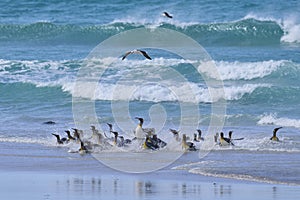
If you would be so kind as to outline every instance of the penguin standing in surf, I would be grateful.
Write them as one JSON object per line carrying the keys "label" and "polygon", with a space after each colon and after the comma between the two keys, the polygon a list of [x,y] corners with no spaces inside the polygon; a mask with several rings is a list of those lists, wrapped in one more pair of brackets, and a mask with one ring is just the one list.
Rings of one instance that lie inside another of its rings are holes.
{"label": "penguin standing in surf", "polygon": [[231,145],[234,146],[234,145],[231,140],[230,138],[226,138],[225,139],[224,134],[222,131],[220,134],[220,146],[227,146]]}
{"label": "penguin standing in surf", "polygon": [[144,119],[139,117],[134,118],[139,120],[139,123],[134,132],[136,138],[139,139],[144,139],[147,135],[150,136],[154,135],[155,133],[155,129],[153,128],[143,128]]}
{"label": "penguin standing in surf", "polygon": [[278,141],[280,141],[276,134],[278,130],[282,128],[283,127],[277,127],[279,128],[275,128],[273,131],[273,136],[269,139],[272,141],[280,142]]}
{"label": "penguin standing in surf", "polygon": [[187,142],[187,138],[186,134],[183,134],[182,137],[182,148],[187,151],[195,151],[197,150],[195,145],[193,145],[195,144],[191,142]]}

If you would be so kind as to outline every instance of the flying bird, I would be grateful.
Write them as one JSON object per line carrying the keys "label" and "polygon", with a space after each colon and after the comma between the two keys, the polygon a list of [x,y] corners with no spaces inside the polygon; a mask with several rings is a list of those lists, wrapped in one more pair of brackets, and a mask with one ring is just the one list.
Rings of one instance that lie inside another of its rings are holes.
{"label": "flying bird", "polygon": [[168,13],[167,12],[163,12],[163,14],[162,15],[168,18],[173,18],[173,16],[172,16]]}
{"label": "flying bird", "polygon": [[129,51],[125,53],[125,54],[122,58],[123,61],[128,55],[133,54],[138,54],[142,55],[146,58],[150,60],[152,60],[152,58],[148,55],[146,51],[140,50],[131,50],[133,51]]}

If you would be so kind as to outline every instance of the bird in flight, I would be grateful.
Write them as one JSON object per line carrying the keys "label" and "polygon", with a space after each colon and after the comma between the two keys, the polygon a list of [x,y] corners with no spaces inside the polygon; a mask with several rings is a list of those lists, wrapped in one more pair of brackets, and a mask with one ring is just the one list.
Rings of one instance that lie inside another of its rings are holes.
{"label": "bird in flight", "polygon": [[140,50],[131,50],[133,51],[129,51],[125,53],[125,54],[122,58],[123,61],[128,55],[133,54],[138,54],[142,55],[146,58],[150,60],[152,60],[152,58],[148,55],[146,51]]}
{"label": "bird in flight", "polygon": [[167,12],[163,12],[163,14],[162,15],[168,18],[173,18],[173,16],[172,16],[168,13]]}

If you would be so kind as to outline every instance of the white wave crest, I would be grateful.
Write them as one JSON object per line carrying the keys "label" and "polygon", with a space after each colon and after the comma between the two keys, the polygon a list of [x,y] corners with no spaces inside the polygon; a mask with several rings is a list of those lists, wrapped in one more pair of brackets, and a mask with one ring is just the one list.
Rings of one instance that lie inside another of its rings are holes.
{"label": "white wave crest", "polygon": [[[222,99],[229,100],[239,100],[246,94],[250,94],[258,88],[263,87],[271,87],[266,84],[242,84],[236,85],[228,84],[223,87],[218,85],[217,88],[209,89],[203,81],[197,82],[193,82],[186,79],[184,72],[178,73],[173,67],[182,64],[196,64],[200,62],[193,60],[156,58],[151,61],[145,60],[126,60],[118,62],[115,58],[106,58],[95,61],[91,61],[90,65],[95,62],[95,67],[86,70],[86,80],[77,83],[78,88],[74,88],[77,77],[82,61],[14,61],[0,60],[0,78],[0,82],[9,83],[13,82],[30,83],[38,87],[61,87],[63,91],[67,92],[76,97],[80,97],[101,100],[139,100],[156,102],[169,101],[175,101],[199,103],[200,102],[216,102]],[[263,77],[275,71],[287,61],[271,61],[256,62],[252,63],[229,62],[221,61],[215,63],[222,79],[227,80],[251,79]],[[201,64],[199,68],[200,72],[212,78],[217,78],[216,73],[209,69],[209,65]],[[104,70],[105,66],[114,61],[113,67],[109,67],[107,73],[101,77],[101,82],[99,82],[99,75],[98,71]],[[191,69],[188,73],[195,73]]]}
{"label": "white wave crest", "polygon": [[117,19],[116,19],[109,23],[108,25],[111,25],[117,23],[132,24],[136,26],[145,26],[150,28],[154,28],[158,27],[164,23],[167,23],[173,25],[177,27],[185,28],[185,27],[197,24],[200,24],[197,22],[185,22],[174,19],[171,20],[161,15],[160,16],[152,17],[147,17],[147,18],[135,16],[136,17],[130,16],[125,17]]}
{"label": "white wave crest", "polygon": [[222,80],[250,80],[267,76],[276,71],[288,61],[284,60],[275,61],[273,60],[268,60],[270,61],[252,62],[242,62],[234,61],[236,62],[221,61],[215,62],[215,64],[218,70],[218,73],[212,70],[207,68],[202,64],[199,67],[199,71],[206,74],[208,76],[215,79],[219,79],[219,75]]}
{"label": "white wave crest", "polygon": [[226,178],[239,180],[252,181],[267,183],[276,184],[286,184],[286,182],[278,181],[271,180],[264,177],[258,177],[250,175],[242,174],[224,174],[220,173],[210,172],[201,168],[194,168],[188,171],[191,172],[189,173],[204,175],[204,176],[208,176],[222,178]]}
{"label": "white wave crest", "polygon": [[18,143],[36,144],[38,144],[48,146],[55,146],[56,144],[55,140],[54,139],[46,138],[39,138],[21,137],[10,137],[0,136],[0,142]]}
{"label": "white wave crest", "polygon": [[283,22],[284,35],[281,39],[281,42],[292,43],[300,43],[300,22],[295,18],[297,17],[290,17],[286,19]]}
{"label": "white wave crest", "polygon": [[65,60],[59,61],[51,61],[29,60],[6,60],[0,59],[0,82],[7,83],[14,83],[18,82],[25,83],[30,83],[36,85],[37,87],[54,86],[59,86],[66,81],[74,78],[75,75],[74,70],[74,66],[79,66],[80,61]]}
{"label": "white wave crest", "polygon": [[300,128],[300,120],[298,119],[283,118],[277,117],[277,115],[276,113],[272,113],[270,114],[266,114],[260,117],[262,118],[257,122],[257,124],[262,125],[271,125],[284,126],[291,127]]}
{"label": "white wave crest", "polygon": [[298,14],[291,15],[287,17],[284,17],[280,19],[274,17],[268,16],[261,16],[257,14],[252,13],[248,13],[244,18],[244,19],[248,19],[251,18],[263,21],[273,21],[277,23],[283,29],[284,33],[284,34],[281,38],[281,42],[286,43],[300,43],[300,25],[299,18]]}
{"label": "white wave crest", "polygon": [[225,92],[226,100],[238,100],[242,98],[245,94],[251,94],[255,89],[263,87],[271,87],[267,84],[244,84],[246,85],[239,86],[225,87]]}
{"label": "white wave crest", "polygon": [[216,102],[222,99],[229,100],[229,101],[241,99],[245,94],[251,94],[256,89],[262,87],[270,87],[266,84],[247,84],[240,86],[229,86],[222,88],[214,88],[213,92],[201,85],[189,82],[181,83],[169,82],[165,84],[157,83],[151,83],[143,84],[138,82],[134,83],[135,82],[116,84],[112,84],[104,83],[100,84],[95,87],[95,83],[91,82],[85,82],[79,83],[75,90],[74,83],[68,83],[63,84],[62,90],[71,93],[75,97],[80,97],[95,100],[108,100],[113,101],[117,100],[132,101],[136,100],[156,102],[171,101],[198,103],[202,102],[209,103]]}

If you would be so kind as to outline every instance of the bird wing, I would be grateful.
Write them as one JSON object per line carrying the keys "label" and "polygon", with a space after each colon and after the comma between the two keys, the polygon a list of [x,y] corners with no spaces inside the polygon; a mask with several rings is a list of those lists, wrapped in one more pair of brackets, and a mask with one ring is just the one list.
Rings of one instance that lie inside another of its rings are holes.
{"label": "bird wing", "polygon": [[122,58],[123,61],[128,55],[132,53],[132,51],[127,51],[129,52],[126,52]]}
{"label": "bird wing", "polygon": [[226,142],[230,144],[230,139],[228,138],[223,138]]}
{"label": "bird wing", "polygon": [[173,18],[169,13],[165,12],[164,11],[164,15],[169,18]]}
{"label": "bird wing", "polygon": [[245,138],[233,138],[235,139],[230,139],[233,140],[243,140]]}
{"label": "bird wing", "polygon": [[145,57],[150,60],[152,60],[152,59],[145,51],[141,50],[138,51],[142,53],[141,54]]}
{"label": "bird wing", "polygon": [[224,138],[226,137],[222,138],[228,143],[231,144],[231,140],[228,138]]}

